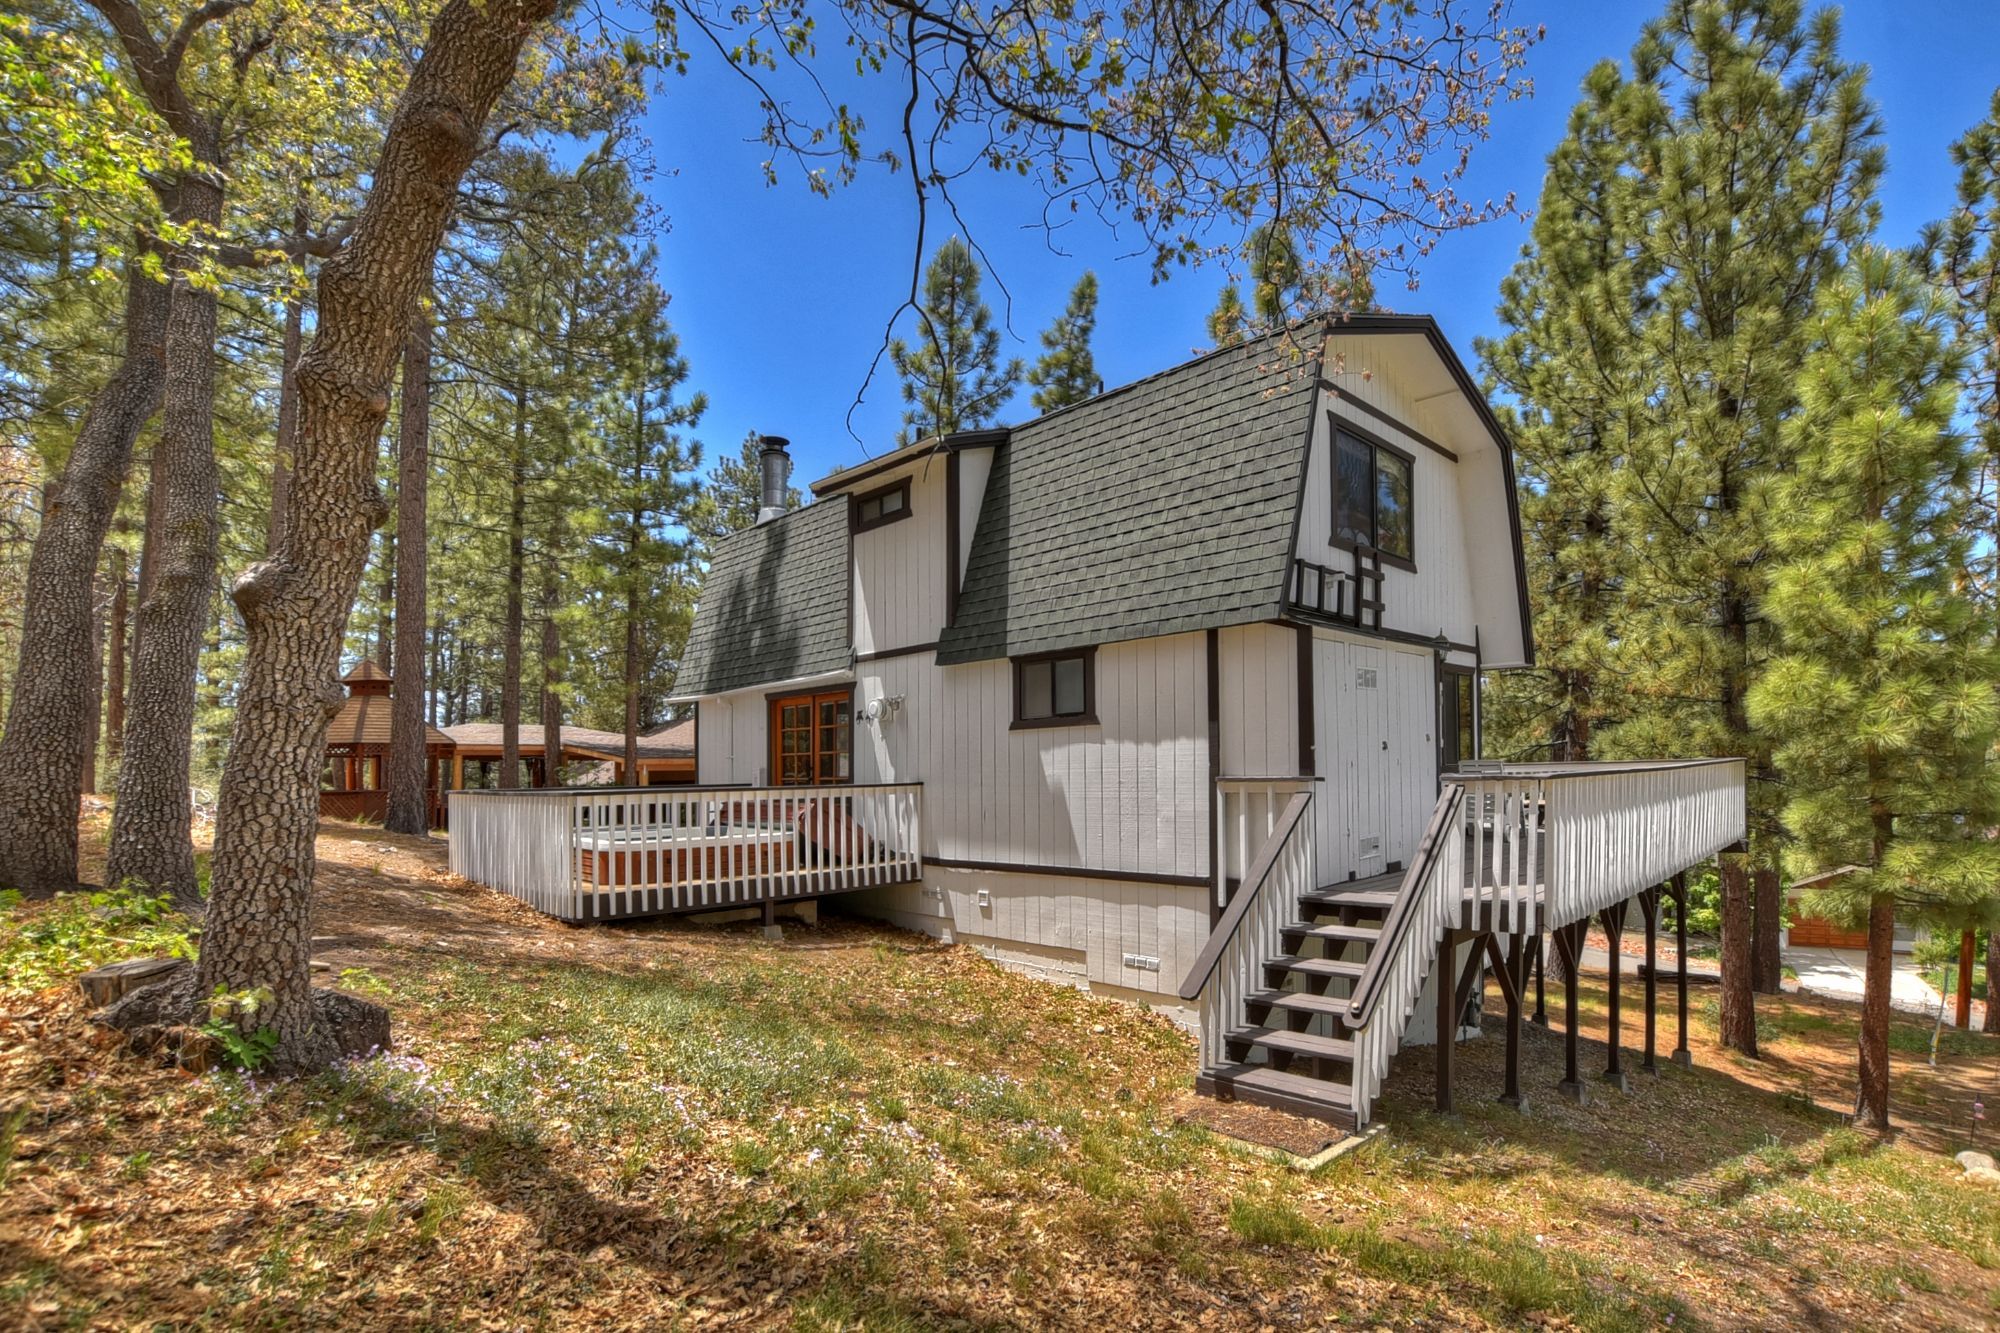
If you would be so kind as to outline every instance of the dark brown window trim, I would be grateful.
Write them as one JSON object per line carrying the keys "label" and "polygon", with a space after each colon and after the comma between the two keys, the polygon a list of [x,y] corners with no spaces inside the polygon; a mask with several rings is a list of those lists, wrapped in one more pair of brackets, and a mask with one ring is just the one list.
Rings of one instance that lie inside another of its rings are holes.
{"label": "dark brown window trim", "polygon": [[[1402,460],[1408,466],[1410,478],[1410,540],[1412,556],[1405,557],[1374,547],[1382,563],[1414,573],[1418,571],[1413,556],[1418,544],[1415,510],[1417,487],[1417,461],[1414,455],[1367,430],[1342,421],[1336,412],[1329,410],[1328,498],[1330,527],[1339,511],[1338,435],[1344,433],[1376,450],[1387,453]],[[1371,460],[1371,492],[1369,498],[1372,525],[1379,536],[1379,521],[1374,509],[1378,489],[1375,485],[1376,468]],[[1330,546],[1351,551],[1355,549],[1355,544],[1335,534],[1329,540]]]}
{"label": "dark brown window trim", "polygon": [[[1095,686],[1095,646],[1061,650],[1011,657],[1013,709],[1010,730],[1036,729],[1056,727],[1098,725]],[[1081,657],[1084,668],[1084,711],[1080,714],[1057,715],[1046,718],[1025,719],[1022,715],[1023,697],[1022,667],[1032,663],[1061,660]]]}
{"label": "dark brown window trim", "polygon": [[[1413,560],[1378,550],[1375,553],[1383,565],[1414,573],[1418,572],[1418,567]],[[1334,549],[1352,552],[1356,549],[1354,543],[1337,537],[1329,539],[1329,546]]]}
{"label": "dark brown window trim", "polygon": [[[909,477],[872,491],[852,496],[850,512],[850,530],[857,533],[874,530],[910,517],[912,513],[911,502],[911,485]],[[895,513],[864,521],[860,516],[862,504],[898,492],[902,494],[902,505]]]}
{"label": "dark brown window trim", "polygon": [[1332,391],[1334,402],[1355,408],[1424,447],[1455,463],[1459,461],[1458,455],[1451,449],[1441,444],[1375,405],[1359,398],[1344,393],[1328,382],[1325,387]]}

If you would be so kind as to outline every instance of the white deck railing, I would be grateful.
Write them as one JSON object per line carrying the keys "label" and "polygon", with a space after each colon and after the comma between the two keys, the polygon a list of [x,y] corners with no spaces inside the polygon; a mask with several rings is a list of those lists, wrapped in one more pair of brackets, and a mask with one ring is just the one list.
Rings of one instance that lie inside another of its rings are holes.
{"label": "white deck railing", "polygon": [[1295,794],[1313,791],[1315,779],[1290,776],[1267,777],[1220,777],[1216,783],[1213,900],[1218,913],[1230,902],[1229,885],[1242,883]]}
{"label": "white deck railing", "polygon": [[1309,785],[1288,796],[1242,877],[1240,888],[1212,930],[1206,945],[1186,976],[1179,993],[1182,999],[1199,1000],[1201,1069],[1208,1070],[1223,1062],[1226,1031],[1243,1018],[1245,997],[1263,987],[1263,969],[1268,960],[1281,954],[1282,928],[1299,917],[1299,895],[1315,888],[1315,842],[1311,812],[1313,795]]}
{"label": "white deck railing", "polygon": [[453,872],[506,892],[550,915],[575,920],[724,909],[921,880],[921,784],[767,788],[530,789],[450,792],[450,866]]}
{"label": "white deck railing", "polygon": [[1509,933],[1550,929],[1593,915],[1715,855],[1745,837],[1745,767],[1740,758],[1679,761],[1558,764],[1470,764],[1445,780],[1466,790],[1463,812],[1468,868],[1466,926]]}

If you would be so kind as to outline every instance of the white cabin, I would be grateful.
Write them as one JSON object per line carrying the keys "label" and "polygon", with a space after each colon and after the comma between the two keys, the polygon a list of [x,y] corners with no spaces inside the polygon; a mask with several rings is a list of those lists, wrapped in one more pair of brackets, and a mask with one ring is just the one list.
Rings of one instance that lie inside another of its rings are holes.
{"label": "white cabin", "polygon": [[[1599,909],[1580,898],[1557,920],[1555,866],[1569,864],[1551,790],[1570,774],[1471,773],[1480,756],[1480,672],[1530,664],[1532,646],[1509,442],[1435,322],[1426,316],[1365,315],[1253,339],[1019,426],[931,439],[820,479],[808,505],[767,518],[719,545],[697,613],[676,691],[697,710],[697,791],[643,807],[604,803],[571,812],[569,892],[610,906],[564,914],[615,915],[807,896],[808,889],[690,891],[662,879],[814,881],[855,909],[969,944],[1013,968],[1202,1017],[1205,1087],[1358,1124],[1394,1045],[1436,1031],[1422,988],[1440,953],[1477,970],[1481,930],[1518,941]],[[1623,900],[1741,836],[1741,768],[1691,781],[1706,822]],[[1298,1068],[1331,1078],[1337,1065],[1345,1099],[1315,1100]],[[616,865],[602,848],[652,848],[665,827],[667,852]],[[857,855],[827,850],[836,823]]]}

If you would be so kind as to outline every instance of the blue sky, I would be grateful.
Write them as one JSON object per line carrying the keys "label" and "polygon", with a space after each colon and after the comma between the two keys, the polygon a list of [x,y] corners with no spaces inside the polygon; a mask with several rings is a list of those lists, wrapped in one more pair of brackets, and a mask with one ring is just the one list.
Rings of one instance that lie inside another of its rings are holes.
{"label": "blue sky", "polygon": [[[813,196],[793,174],[766,186],[755,102],[736,77],[710,60],[666,84],[654,100],[645,125],[660,172],[645,186],[665,217],[659,267],[696,387],[709,394],[711,408],[697,433],[711,452],[733,449],[750,428],[791,437],[800,483],[891,447],[902,409],[887,361],[850,423],[849,409],[908,280],[916,225],[908,177],[875,167],[828,199]],[[1203,320],[1224,277],[1217,268],[1181,273],[1156,286],[1129,230],[1121,237],[1093,220],[1069,227],[1057,253],[1037,226],[1039,195],[1016,181],[979,177],[961,193],[965,221],[1012,297],[1008,352],[1032,360],[1038,337],[1086,266],[1098,272],[1102,293],[1095,349],[1100,373],[1112,387],[1183,360],[1204,343]],[[1869,0],[1845,6],[1843,52],[1871,68],[1870,85],[1885,126],[1889,165],[1882,192],[1884,241],[1902,244],[1950,205],[1955,180],[1946,145],[1982,116],[2000,73],[2000,4],[1992,0]],[[1492,138],[1478,150],[1463,195],[1498,198],[1510,190],[1532,207],[1548,153],[1559,139],[1583,73],[1601,57],[1623,57],[1655,4],[1612,0],[1516,0],[1513,22],[1547,24],[1547,39],[1529,54],[1536,96],[1496,108]],[[1378,295],[1389,308],[1433,313],[1468,360],[1473,338],[1493,332],[1497,287],[1526,237],[1527,222],[1499,221],[1446,237],[1422,266],[1416,292],[1392,283]],[[1009,317],[1003,293],[989,276],[986,296],[1003,321]],[[1033,415],[1024,392],[1001,418],[1010,422]]]}

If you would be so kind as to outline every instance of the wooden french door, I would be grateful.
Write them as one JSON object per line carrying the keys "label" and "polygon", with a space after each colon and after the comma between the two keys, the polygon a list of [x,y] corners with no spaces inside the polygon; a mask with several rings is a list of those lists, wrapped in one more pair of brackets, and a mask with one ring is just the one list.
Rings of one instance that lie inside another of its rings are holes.
{"label": "wooden french door", "polygon": [[845,783],[852,781],[852,714],[851,689],[780,697],[771,700],[772,774],[776,785],[821,785]]}

